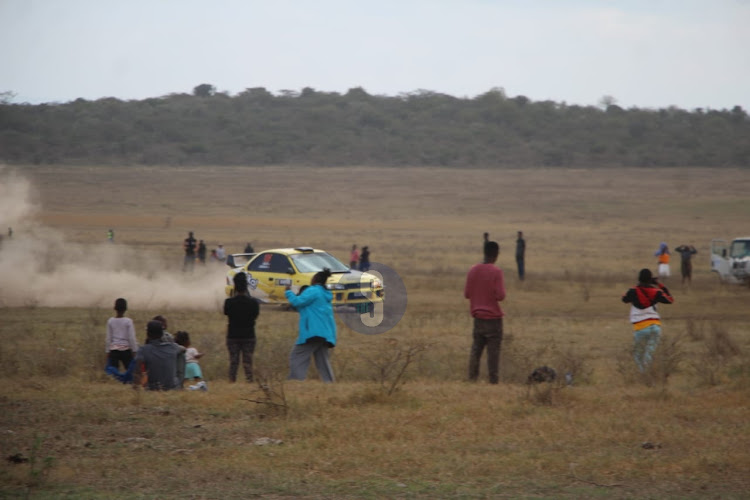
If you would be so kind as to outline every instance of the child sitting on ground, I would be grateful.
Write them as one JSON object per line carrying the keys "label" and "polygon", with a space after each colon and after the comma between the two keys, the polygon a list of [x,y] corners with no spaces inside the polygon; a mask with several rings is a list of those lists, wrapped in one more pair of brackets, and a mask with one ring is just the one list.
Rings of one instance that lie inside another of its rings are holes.
{"label": "child sitting on ground", "polygon": [[205,381],[203,381],[202,372],[199,364],[198,359],[202,357],[204,353],[199,353],[197,349],[191,346],[189,333],[184,331],[178,331],[175,335],[175,342],[180,345],[186,348],[185,355],[185,367],[184,376],[185,380],[192,379],[196,384],[188,386],[190,390],[198,390],[207,391],[207,386]]}

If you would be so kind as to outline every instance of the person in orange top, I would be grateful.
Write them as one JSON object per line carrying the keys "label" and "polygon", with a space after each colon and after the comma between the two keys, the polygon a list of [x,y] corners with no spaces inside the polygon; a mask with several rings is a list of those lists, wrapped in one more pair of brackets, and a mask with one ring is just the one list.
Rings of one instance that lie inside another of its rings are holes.
{"label": "person in orange top", "polygon": [[670,254],[668,246],[665,242],[662,242],[658,250],[653,255],[657,256],[658,266],[657,273],[660,278],[666,278],[670,276],[670,268],[669,264],[670,260]]}

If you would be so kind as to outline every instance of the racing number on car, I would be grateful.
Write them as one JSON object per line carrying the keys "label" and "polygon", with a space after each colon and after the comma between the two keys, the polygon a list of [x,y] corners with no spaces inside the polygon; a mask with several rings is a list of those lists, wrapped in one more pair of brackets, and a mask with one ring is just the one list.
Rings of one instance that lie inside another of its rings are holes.
{"label": "racing number on car", "polygon": [[246,272],[248,285],[249,289],[256,290],[258,284],[258,280],[252,277],[252,273]]}

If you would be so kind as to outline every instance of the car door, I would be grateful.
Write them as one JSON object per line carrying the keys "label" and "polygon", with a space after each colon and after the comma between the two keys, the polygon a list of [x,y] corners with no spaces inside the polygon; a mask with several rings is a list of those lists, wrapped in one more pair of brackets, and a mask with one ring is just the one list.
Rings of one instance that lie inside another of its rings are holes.
{"label": "car door", "polygon": [[730,264],[728,252],[728,246],[726,240],[715,239],[711,241],[711,271],[718,273],[721,281],[725,281],[729,278],[730,268]]}
{"label": "car door", "polygon": [[282,302],[286,302],[284,295],[286,285],[291,283],[291,278],[290,273],[294,272],[288,257],[284,254],[273,252],[263,252],[247,265],[248,283],[251,295],[262,301],[275,303]]}

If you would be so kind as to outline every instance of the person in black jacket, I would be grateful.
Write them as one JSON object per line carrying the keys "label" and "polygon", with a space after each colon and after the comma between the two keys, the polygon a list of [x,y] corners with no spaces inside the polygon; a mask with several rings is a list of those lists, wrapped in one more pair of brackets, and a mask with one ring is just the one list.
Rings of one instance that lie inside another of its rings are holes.
{"label": "person in black jacket", "polygon": [[516,251],[515,255],[517,266],[519,280],[523,281],[525,277],[525,252],[526,244],[521,231],[518,231],[517,234],[516,247]]}
{"label": "person in black jacket", "polygon": [[256,344],[255,323],[259,313],[259,303],[249,295],[248,288],[247,275],[243,272],[239,272],[233,277],[235,295],[225,300],[224,307],[224,314],[228,317],[227,340],[227,346],[229,354],[229,379],[232,383],[236,381],[240,358],[241,355],[246,379],[249,383],[253,381],[253,363],[252,358]]}

